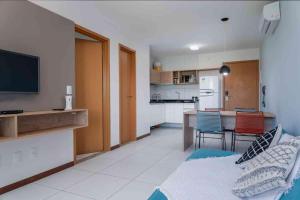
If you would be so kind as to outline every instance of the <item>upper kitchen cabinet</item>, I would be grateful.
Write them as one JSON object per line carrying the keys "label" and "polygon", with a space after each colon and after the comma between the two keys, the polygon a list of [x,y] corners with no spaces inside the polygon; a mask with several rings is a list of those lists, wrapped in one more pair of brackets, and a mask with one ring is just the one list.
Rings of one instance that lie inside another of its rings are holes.
{"label": "upper kitchen cabinet", "polygon": [[153,84],[160,84],[161,77],[160,76],[160,72],[158,71],[154,71],[156,70],[151,69],[150,74],[150,83]]}
{"label": "upper kitchen cabinet", "polygon": [[173,72],[171,71],[162,71],[160,74],[160,83],[163,84],[173,84]]}
{"label": "upper kitchen cabinet", "polygon": [[196,70],[176,71],[164,71],[158,72],[160,71],[151,70],[150,77],[150,83],[153,84],[169,85],[173,84],[177,85],[196,84],[198,84],[198,71]]}
{"label": "upper kitchen cabinet", "polygon": [[150,83],[153,84],[165,84],[165,85],[169,84],[173,84],[173,72],[171,71],[161,71],[163,72],[156,71],[151,69],[150,76]]}
{"label": "upper kitchen cabinet", "polygon": [[198,84],[198,71],[196,70],[188,70],[186,71],[174,71],[173,74],[173,83],[177,85],[192,84]]}

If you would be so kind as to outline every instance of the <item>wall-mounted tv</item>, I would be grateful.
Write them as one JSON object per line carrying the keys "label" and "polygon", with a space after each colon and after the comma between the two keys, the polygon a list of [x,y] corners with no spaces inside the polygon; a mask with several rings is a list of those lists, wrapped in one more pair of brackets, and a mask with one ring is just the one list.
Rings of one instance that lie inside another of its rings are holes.
{"label": "wall-mounted tv", "polygon": [[39,57],[3,50],[0,49],[0,93],[39,93]]}

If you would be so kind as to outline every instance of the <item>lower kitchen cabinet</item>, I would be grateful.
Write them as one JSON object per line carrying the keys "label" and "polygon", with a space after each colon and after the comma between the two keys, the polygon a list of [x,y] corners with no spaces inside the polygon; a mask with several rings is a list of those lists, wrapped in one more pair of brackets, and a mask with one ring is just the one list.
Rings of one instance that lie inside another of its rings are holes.
{"label": "lower kitchen cabinet", "polygon": [[165,118],[165,104],[160,104],[154,103],[156,104],[151,104],[150,107],[151,108],[150,111],[150,126],[153,126],[158,125],[164,123],[165,123],[166,119]]}
{"label": "lower kitchen cabinet", "polygon": [[164,123],[183,123],[183,113],[187,111],[195,109],[194,108],[194,103],[166,103],[158,104],[160,103],[150,104],[151,111],[150,112],[150,126],[153,126],[158,125]]}
{"label": "lower kitchen cabinet", "polygon": [[166,106],[165,110],[166,110],[165,114],[166,118],[166,122],[169,123],[183,123],[183,116],[184,108],[183,103],[167,103]]}

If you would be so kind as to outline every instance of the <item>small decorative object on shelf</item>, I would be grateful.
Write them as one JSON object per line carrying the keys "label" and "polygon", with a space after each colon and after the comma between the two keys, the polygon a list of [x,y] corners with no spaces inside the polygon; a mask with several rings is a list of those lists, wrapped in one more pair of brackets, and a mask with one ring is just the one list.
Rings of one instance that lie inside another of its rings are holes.
{"label": "small decorative object on shelf", "polygon": [[66,89],[65,104],[66,102],[65,106],[65,110],[72,110],[72,86],[68,85],[67,84]]}
{"label": "small decorative object on shelf", "polygon": [[153,65],[153,70],[156,71],[160,72],[162,69],[161,63],[159,62],[155,62]]}

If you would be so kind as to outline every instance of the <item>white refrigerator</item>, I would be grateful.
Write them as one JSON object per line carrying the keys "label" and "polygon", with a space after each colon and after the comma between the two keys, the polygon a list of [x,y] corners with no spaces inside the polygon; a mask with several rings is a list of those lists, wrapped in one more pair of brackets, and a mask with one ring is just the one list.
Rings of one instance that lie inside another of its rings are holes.
{"label": "white refrigerator", "polygon": [[217,76],[200,76],[199,79],[200,94],[199,97],[199,110],[204,110],[207,108],[220,108],[220,84],[219,77]]}

